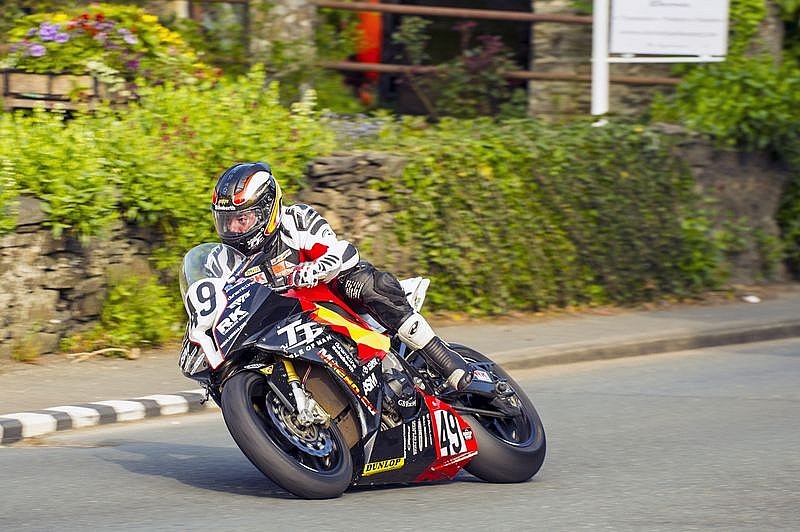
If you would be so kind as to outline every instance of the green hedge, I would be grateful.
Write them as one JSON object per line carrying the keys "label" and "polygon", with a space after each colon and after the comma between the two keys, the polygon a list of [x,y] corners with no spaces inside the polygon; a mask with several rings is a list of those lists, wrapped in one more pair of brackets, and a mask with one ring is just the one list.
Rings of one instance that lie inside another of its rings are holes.
{"label": "green hedge", "polygon": [[226,167],[240,160],[268,160],[276,169],[276,174],[290,193],[300,185],[306,164],[318,155],[327,153],[333,146],[333,133],[315,119],[313,95],[287,109],[279,103],[277,83],[265,86],[263,70],[256,69],[249,75],[206,92],[193,87],[144,89],[141,101],[123,110],[102,109],[95,113],[78,113],[73,116],[42,111],[0,114],[0,209],[5,215],[0,223],[8,227],[14,207],[10,197],[24,192],[44,199],[55,235],[68,231],[84,238],[100,235],[117,219],[156,230],[166,238],[166,247],[158,253],[156,264],[160,269],[176,266],[183,252],[197,242],[215,238],[209,208],[214,181]]}
{"label": "green hedge", "polygon": [[694,192],[694,179],[671,153],[667,139],[638,125],[615,122],[596,128],[588,120],[559,125],[522,120],[496,124],[489,120],[462,121],[446,120],[433,127],[414,120],[407,120],[383,131],[383,146],[411,159],[402,180],[384,184],[403,211],[398,218],[401,241],[413,249],[418,271],[430,274],[435,287],[430,300],[435,307],[492,313],[591,303],[630,303],[670,295],[684,296],[719,285],[725,278],[722,235],[715,233]]}
{"label": "green hedge", "polygon": [[[628,303],[668,296],[685,296],[719,285],[724,279],[724,238],[712,230],[688,173],[671,154],[668,139],[637,125],[617,121],[595,128],[589,120],[559,125],[520,120],[497,123],[487,120],[445,120],[433,127],[420,120],[384,118],[379,136],[370,135],[374,127],[363,127],[361,147],[400,154],[409,161],[404,175],[380,184],[403,209],[393,229],[414,257],[413,271],[433,277],[429,309],[493,313],[579,304]],[[53,232],[101,238],[115,220],[150,228],[165,238],[152,263],[162,271],[173,272],[183,252],[196,243],[214,238],[209,209],[210,191],[221,170],[238,160],[268,160],[289,194],[303,185],[303,168],[314,158],[338,147],[333,126],[313,111],[313,97],[288,109],[279,104],[277,85],[264,86],[264,76],[258,69],[245,78],[204,92],[192,87],[151,89],[129,109],[68,116],[45,112],[0,114],[0,205],[6,229],[11,225],[15,195],[24,192],[44,199]],[[133,325],[144,319],[152,329],[152,316],[142,317],[136,300],[126,309],[124,298],[115,297],[103,319],[107,334],[93,333],[93,339],[113,337],[128,345],[156,341],[151,337],[135,338]]]}

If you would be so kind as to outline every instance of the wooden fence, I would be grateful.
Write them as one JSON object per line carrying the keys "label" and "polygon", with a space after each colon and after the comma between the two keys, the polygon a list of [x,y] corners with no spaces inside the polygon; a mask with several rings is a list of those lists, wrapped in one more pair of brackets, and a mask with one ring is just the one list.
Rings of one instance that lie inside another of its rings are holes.
{"label": "wooden fence", "polygon": [[[403,15],[434,16],[457,18],[494,20],[537,23],[551,23],[581,25],[592,25],[593,21],[592,17],[588,16],[549,14],[542,14],[527,12],[438,7],[428,6],[318,0],[313,3],[318,7],[363,12],[373,12]],[[423,74],[436,71],[437,66],[415,66],[380,63],[363,63],[350,61],[323,62],[325,67],[343,71],[372,71],[382,73],[406,73]],[[591,75],[586,75],[563,72],[541,72],[525,70],[518,70],[504,73],[508,79],[583,82],[591,82]],[[672,77],[638,76],[617,76],[610,77],[610,82],[637,85],[676,85],[681,79]]]}
{"label": "wooden fence", "polygon": [[[375,3],[354,1],[350,2],[340,1],[316,0],[312,2],[319,8],[323,8],[362,12],[373,12],[389,14],[491,20],[518,22],[541,23],[591,26],[593,22],[592,17],[566,14],[544,14],[514,11],[439,7],[431,6]],[[393,74],[422,74],[435,72],[437,66],[415,66],[387,63],[368,63],[352,61],[327,61],[320,66],[340,71],[361,72],[373,72]],[[526,70],[516,70],[504,73],[508,79],[525,80],[560,81],[587,83],[591,82],[591,75],[577,74],[566,72],[545,72]],[[613,83],[636,85],[675,85],[680,82],[679,78],[660,76],[635,76],[615,75],[609,80]],[[251,0],[190,0],[188,4],[190,17],[198,19],[202,16],[201,4],[210,3],[244,4],[248,13]],[[246,51],[250,24],[249,16],[245,15],[243,22],[243,31]]]}

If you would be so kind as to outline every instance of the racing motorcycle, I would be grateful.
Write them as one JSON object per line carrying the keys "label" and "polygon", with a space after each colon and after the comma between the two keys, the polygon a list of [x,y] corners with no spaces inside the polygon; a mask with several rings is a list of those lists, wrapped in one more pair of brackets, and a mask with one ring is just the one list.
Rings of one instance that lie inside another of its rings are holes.
{"label": "racing motorcycle", "polygon": [[[443,378],[424,357],[384,331],[370,316],[348,307],[326,284],[304,289],[291,286],[291,276],[279,276],[262,267],[260,254],[249,259],[226,244],[205,243],[190,250],[181,263],[180,286],[188,318],[179,364],[184,375],[199,382],[221,409],[228,431],[248,459],[275,484],[300,497],[314,499],[338,497],[350,486],[423,482],[451,479],[462,469],[488,482],[523,482],[537,473],[545,458],[546,443],[543,425],[530,399],[505,371],[481,353],[459,344],[449,344],[472,366],[475,376],[467,394],[446,387]],[[430,281],[420,277],[401,281],[411,305],[419,310]]]}

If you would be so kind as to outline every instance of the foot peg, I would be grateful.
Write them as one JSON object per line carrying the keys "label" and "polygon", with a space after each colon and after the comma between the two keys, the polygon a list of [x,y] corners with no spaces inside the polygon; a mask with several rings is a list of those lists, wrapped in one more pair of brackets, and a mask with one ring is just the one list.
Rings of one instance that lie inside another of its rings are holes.
{"label": "foot peg", "polygon": [[465,391],[473,381],[473,374],[464,370],[459,368],[454,370],[447,379],[447,386],[458,391]]}

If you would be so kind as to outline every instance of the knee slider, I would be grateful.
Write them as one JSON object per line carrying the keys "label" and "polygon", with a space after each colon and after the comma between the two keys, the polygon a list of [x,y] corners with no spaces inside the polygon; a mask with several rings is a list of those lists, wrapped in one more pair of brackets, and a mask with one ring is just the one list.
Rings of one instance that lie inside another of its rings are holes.
{"label": "knee slider", "polygon": [[400,325],[415,312],[406,299],[404,291],[398,280],[392,274],[378,270],[370,264],[366,264],[348,277],[346,283],[357,283],[360,289],[358,300],[379,323],[391,331],[397,331]]}

